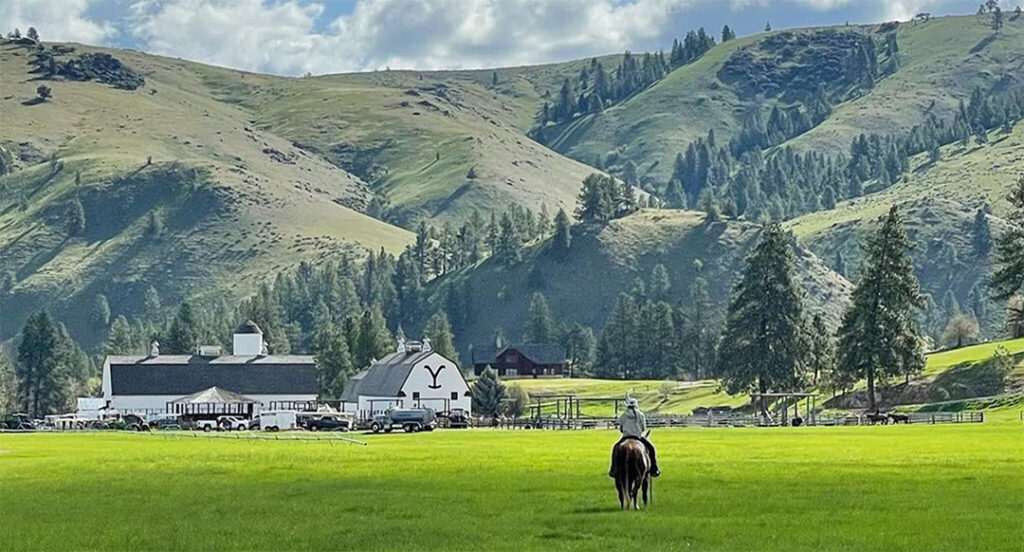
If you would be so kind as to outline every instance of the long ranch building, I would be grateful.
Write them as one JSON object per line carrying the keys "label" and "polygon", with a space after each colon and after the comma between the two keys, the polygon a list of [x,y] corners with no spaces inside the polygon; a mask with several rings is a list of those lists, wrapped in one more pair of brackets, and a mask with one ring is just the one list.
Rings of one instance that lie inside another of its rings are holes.
{"label": "long ranch building", "polygon": [[175,400],[200,391],[215,387],[250,397],[259,402],[257,409],[301,409],[316,403],[318,388],[313,356],[295,355],[268,355],[260,328],[250,321],[239,327],[234,334],[232,355],[220,355],[216,348],[202,348],[199,355],[160,355],[156,343],[148,356],[108,356],[103,365],[103,398],[106,406],[124,413],[164,413]]}

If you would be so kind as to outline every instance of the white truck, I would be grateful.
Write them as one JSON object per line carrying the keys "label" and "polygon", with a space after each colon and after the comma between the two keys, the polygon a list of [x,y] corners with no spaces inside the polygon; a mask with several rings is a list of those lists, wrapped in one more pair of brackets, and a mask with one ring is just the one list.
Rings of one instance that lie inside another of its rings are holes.
{"label": "white truck", "polygon": [[294,430],[297,429],[297,420],[296,411],[292,410],[267,410],[261,412],[258,417],[259,419],[259,426],[262,430],[269,431]]}

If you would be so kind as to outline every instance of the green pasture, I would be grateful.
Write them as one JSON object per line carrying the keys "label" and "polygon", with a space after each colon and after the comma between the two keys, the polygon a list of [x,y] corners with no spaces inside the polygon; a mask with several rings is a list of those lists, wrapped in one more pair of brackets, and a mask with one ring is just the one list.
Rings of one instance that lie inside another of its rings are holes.
{"label": "green pasture", "polygon": [[325,441],[287,441],[134,434],[0,434],[0,541],[4,550],[411,550],[882,550],[1020,550],[1024,544],[1024,428],[1018,420],[1001,423],[830,428],[757,428],[661,430],[653,436],[660,449],[664,475],[655,485],[653,506],[642,512],[619,512],[611,481],[605,475],[613,432],[475,430],[365,436],[367,446]]}

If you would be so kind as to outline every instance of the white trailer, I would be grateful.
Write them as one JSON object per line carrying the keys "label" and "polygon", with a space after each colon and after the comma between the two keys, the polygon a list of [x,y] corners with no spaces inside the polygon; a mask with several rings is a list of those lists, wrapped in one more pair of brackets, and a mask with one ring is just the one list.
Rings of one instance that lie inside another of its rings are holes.
{"label": "white trailer", "polygon": [[259,417],[260,428],[267,431],[293,430],[297,429],[297,413],[293,410],[265,410],[260,412]]}

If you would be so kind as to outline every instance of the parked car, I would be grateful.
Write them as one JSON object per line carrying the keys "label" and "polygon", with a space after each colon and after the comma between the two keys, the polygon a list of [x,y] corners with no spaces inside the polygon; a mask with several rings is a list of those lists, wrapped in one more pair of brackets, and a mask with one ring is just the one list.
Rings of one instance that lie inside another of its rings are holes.
{"label": "parked car", "polygon": [[351,428],[351,422],[349,419],[335,415],[324,415],[310,419],[306,423],[306,429],[313,431],[323,430],[332,431],[349,431]]}
{"label": "parked car", "polygon": [[469,413],[462,409],[453,409],[448,414],[448,427],[450,428],[461,429],[468,428],[470,424],[470,417]]}
{"label": "parked car", "polygon": [[165,416],[154,419],[150,423],[150,428],[157,430],[180,430],[183,428],[181,419],[176,416]]}
{"label": "parked car", "polygon": [[375,416],[370,426],[371,431],[378,433],[382,431],[389,434],[393,429],[400,428],[409,433],[421,431],[432,431],[436,426],[434,410],[427,408],[413,408],[411,409],[390,409],[383,414]]}
{"label": "parked car", "polygon": [[220,416],[217,421],[219,428],[227,431],[238,430],[240,431],[249,429],[249,423],[246,419],[233,416]]}
{"label": "parked car", "polygon": [[3,421],[0,424],[0,428],[20,430],[34,430],[36,426],[31,417],[24,413],[12,413],[5,417]]}

